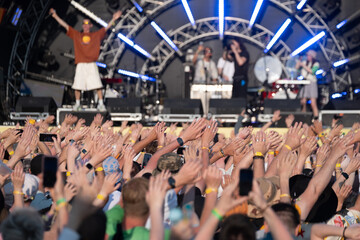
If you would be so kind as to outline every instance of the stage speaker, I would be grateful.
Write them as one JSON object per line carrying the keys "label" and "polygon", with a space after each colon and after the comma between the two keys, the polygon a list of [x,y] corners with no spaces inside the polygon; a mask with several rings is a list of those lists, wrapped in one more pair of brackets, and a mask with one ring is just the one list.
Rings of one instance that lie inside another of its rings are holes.
{"label": "stage speaker", "polygon": [[103,123],[107,120],[111,120],[110,116],[108,112],[102,112],[95,110],[75,111],[74,111],[71,109],[65,109],[59,108],[57,112],[57,123],[60,124],[62,123],[64,119],[67,114],[71,114],[77,117],[78,117],[78,119],[82,118],[85,119],[85,124],[86,126],[90,126],[94,118],[98,113],[102,115],[103,119]]}
{"label": "stage speaker", "polygon": [[282,112],[290,112],[292,113],[301,111],[301,107],[300,100],[298,99],[265,99],[264,104],[264,113],[267,114],[272,114],[275,110],[279,110]]}
{"label": "stage speaker", "polygon": [[112,113],[141,113],[141,98],[108,98],[106,101],[106,105],[109,112]]}
{"label": "stage speaker", "polygon": [[55,115],[57,107],[55,102],[52,97],[21,97],[23,96],[19,97],[16,104],[15,109],[16,112],[43,113],[48,113],[52,115]]}
{"label": "stage speaker", "polygon": [[209,110],[210,114],[240,114],[242,110],[246,108],[246,103],[247,105],[246,99],[241,98],[237,98],[235,99],[210,99]]}
{"label": "stage speaker", "polygon": [[63,85],[44,82],[28,79],[24,79],[24,85],[29,88],[33,97],[52,97],[58,107],[61,107],[63,103],[64,92],[65,86]]}
{"label": "stage speaker", "polygon": [[164,108],[162,113],[165,114],[198,114],[202,115],[203,111],[201,101],[200,99],[165,99],[164,102]]}
{"label": "stage speaker", "polygon": [[328,104],[324,106],[323,110],[359,110],[360,102],[360,100],[349,101],[347,100],[334,100],[336,99],[329,101],[329,103]]}

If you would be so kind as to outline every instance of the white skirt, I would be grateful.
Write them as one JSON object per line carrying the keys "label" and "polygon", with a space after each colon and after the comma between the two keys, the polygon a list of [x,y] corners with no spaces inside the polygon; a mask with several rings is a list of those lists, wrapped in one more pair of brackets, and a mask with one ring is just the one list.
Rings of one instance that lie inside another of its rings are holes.
{"label": "white skirt", "polygon": [[87,91],[92,90],[99,89],[103,87],[99,74],[98,67],[95,62],[90,62],[92,63],[78,63],[76,67],[74,82],[72,86],[73,89],[78,90]]}

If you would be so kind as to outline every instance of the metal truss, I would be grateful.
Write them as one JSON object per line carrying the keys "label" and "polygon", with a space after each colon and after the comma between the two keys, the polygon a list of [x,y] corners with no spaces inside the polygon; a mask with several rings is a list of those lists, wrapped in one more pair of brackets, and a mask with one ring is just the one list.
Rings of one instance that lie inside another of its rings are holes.
{"label": "metal truss", "polygon": [[[218,38],[218,18],[216,17],[207,18],[196,20],[196,27],[195,31],[190,23],[183,26],[171,32],[169,35],[180,49],[185,49],[202,39],[211,39]],[[252,30],[248,30],[249,21],[244,19],[232,17],[225,17],[225,35],[239,37],[259,47],[260,49],[264,49],[268,41],[274,34],[263,26],[255,24]],[[175,51],[163,40],[154,48],[152,54],[156,59],[155,63],[148,59],[143,66],[141,72],[149,71],[156,74],[161,74],[169,62],[175,55]],[[286,73],[284,65],[291,52],[289,47],[281,40],[276,44],[275,48],[280,48],[281,50],[276,53],[271,52],[270,54],[275,57],[280,59],[284,72]]]}
{"label": "metal truss", "polygon": [[[331,67],[332,63],[345,57],[343,51],[339,42],[325,22],[315,10],[308,5],[305,6],[302,13],[296,14],[296,9],[297,1],[293,0],[269,0],[270,3],[291,15],[295,14],[296,20],[313,36],[324,29],[328,35],[318,43],[323,54],[329,65],[327,70],[330,71],[333,81],[333,86],[335,91],[339,91],[351,86],[351,78],[349,72],[338,73]],[[179,0],[142,0],[142,6],[146,8],[147,14],[140,14],[135,7],[129,10],[119,23],[116,25],[115,30],[104,42],[100,56],[100,61],[106,62],[110,69],[109,74],[111,77],[116,71],[116,66],[120,59],[125,48],[125,44],[118,39],[114,37],[116,32],[120,32],[130,38],[135,38],[137,34],[148,22],[150,17],[153,18],[180,2]],[[161,41],[157,47],[151,52],[162,51],[160,60],[167,62],[175,53],[167,47],[161,48]],[[231,28],[227,28],[229,32],[235,36],[243,36],[245,39],[255,37],[257,33],[253,35],[247,35],[242,32],[233,31]],[[179,41],[175,38],[179,38],[180,43],[185,39],[188,32],[183,31],[182,38],[174,33],[167,33],[174,38],[174,42]],[[210,37],[217,32],[217,28],[211,28],[213,33],[202,34],[202,37]],[[165,63],[160,63],[154,67],[158,72],[162,65],[163,68],[166,64]],[[196,38],[192,40],[186,40],[191,42],[202,38],[194,35]],[[147,60],[145,64],[142,68],[143,73],[149,61]],[[279,49],[281,57],[283,51],[288,51],[287,49],[283,50]],[[166,58],[165,54],[172,55]],[[188,44],[185,40],[184,46]],[[285,60],[281,59],[282,63]],[[187,28],[186,25],[182,27]]]}
{"label": "metal truss", "polygon": [[14,106],[14,102],[15,98],[13,91],[18,92],[17,86],[19,82],[17,82],[18,79],[22,79],[25,77],[27,70],[30,51],[32,47],[40,26],[42,22],[45,15],[46,15],[52,1],[53,0],[32,0],[29,4],[26,10],[23,15],[20,19],[19,24],[19,28],[16,35],[12,49],[10,58],[8,71],[7,92],[6,99],[10,105],[10,106]]}

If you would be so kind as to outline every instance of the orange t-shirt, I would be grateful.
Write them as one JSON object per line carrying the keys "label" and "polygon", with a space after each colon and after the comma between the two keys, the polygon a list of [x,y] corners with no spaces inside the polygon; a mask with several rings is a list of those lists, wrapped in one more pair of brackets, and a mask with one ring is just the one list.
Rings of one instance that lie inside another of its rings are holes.
{"label": "orange t-shirt", "polygon": [[75,58],[75,64],[80,63],[84,63],[95,62],[98,58],[100,52],[100,48],[101,42],[104,37],[106,33],[105,28],[102,28],[95,32],[86,33],[80,32],[76,30],[69,26],[69,30],[67,31],[67,35],[72,39],[74,44]]}

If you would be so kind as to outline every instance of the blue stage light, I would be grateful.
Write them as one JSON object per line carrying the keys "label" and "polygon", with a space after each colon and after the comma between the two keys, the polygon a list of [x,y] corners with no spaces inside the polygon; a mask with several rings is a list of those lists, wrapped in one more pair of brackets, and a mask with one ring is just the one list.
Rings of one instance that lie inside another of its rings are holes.
{"label": "blue stage light", "polygon": [[356,94],[360,92],[360,89],[355,89],[354,92]]}
{"label": "blue stage light", "polygon": [[224,0],[219,0],[219,16],[218,14],[219,20],[219,33],[220,39],[223,39],[224,35],[225,20],[224,5]]}
{"label": "blue stage light", "polygon": [[289,25],[290,24],[292,20],[289,18],[288,17],[285,21],[275,34],[266,47],[264,51],[266,53],[270,50],[280,37]]}
{"label": "blue stage light", "polygon": [[136,44],[131,40],[122,34],[120,33],[117,34],[118,38],[119,38],[124,42],[128,44],[128,45],[132,47],[139,52],[148,58],[152,58],[152,56],[146,51]]}
{"label": "blue stage light", "polygon": [[264,1],[265,0],[258,0],[255,7],[252,15],[250,19],[248,28],[251,29],[254,24],[259,13],[262,5]]}
{"label": "blue stage light", "polygon": [[296,8],[298,9],[296,10],[301,10],[307,1],[308,0],[301,0],[298,4]]}
{"label": "blue stage light", "polygon": [[135,0],[131,0],[131,1],[133,4],[141,14],[142,11],[143,13],[143,9]]}
{"label": "blue stage light", "polygon": [[323,31],[319,33],[306,42],[298,48],[293,52],[291,54],[292,58],[293,57],[300,53],[309,47],[316,42],[322,38],[326,35],[325,31]]}
{"label": "blue stage light", "polygon": [[315,73],[315,75],[322,75],[325,71],[322,69],[318,69]]}
{"label": "blue stage light", "polygon": [[167,35],[153,20],[151,23],[151,25],[165,41],[176,51],[180,51],[179,50],[175,44]]}
{"label": "blue stage light", "polygon": [[188,3],[187,0],[181,0],[182,4],[184,8],[188,18],[190,22],[193,27],[195,26],[195,22],[194,18],[192,14],[192,12]]}
{"label": "blue stage light", "polygon": [[12,20],[11,23],[15,26],[16,26],[19,20],[22,13],[22,9],[18,8],[17,8],[14,15]]}
{"label": "blue stage light", "polygon": [[118,73],[124,75],[136,78],[139,78],[143,80],[150,81],[156,81],[156,79],[145,75],[143,75],[136,73],[121,69],[118,69]]}
{"label": "blue stage light", "polygon": [[333,63],[333,67],[336,68],[345,64],[349,62],[349,59],[344,59],[337,61]]}
{"label": "blue stage light", "polygon": [[336,28],[339,29],[344,26],[347,22],[347,19],[344,20],[336,25]]}
{"label": "blue stage light", "polygon": [[335,93],[331,95],[331,97],[332,99],[341,98],[343,95],[340,93]]}
{"label": "blue stage light", "polygon": [[96,61],[96,65],[99,67],[103,68],[107,68],[107,65],[105,63],[97,62]]}

